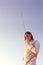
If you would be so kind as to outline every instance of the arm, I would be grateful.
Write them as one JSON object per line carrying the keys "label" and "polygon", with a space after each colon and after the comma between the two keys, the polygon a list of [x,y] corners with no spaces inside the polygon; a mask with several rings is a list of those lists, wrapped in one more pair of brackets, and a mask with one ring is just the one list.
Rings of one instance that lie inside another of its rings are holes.
{"label": "arm", "polygon": [[35,46],[31,45],[28,45],[29,50],[35,55],[37,55],[39,51],[39,48],[40,46],[38,41],[35,41]]}
{"label": "arm", "polygon": [[32,47],[31,52],[35,55],[37,55],[37,53],[35,49],[33,48]]}
{"label": "arm", "polygon": [[36,55],[36,52],[34,48],[30,45],[28,45],[29,50],[35,55]]}

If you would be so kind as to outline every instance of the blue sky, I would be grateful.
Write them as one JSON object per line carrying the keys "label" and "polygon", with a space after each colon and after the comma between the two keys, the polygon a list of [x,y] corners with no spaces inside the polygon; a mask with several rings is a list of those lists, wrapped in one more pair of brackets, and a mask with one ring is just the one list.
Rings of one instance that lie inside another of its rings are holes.
{"label": "blue sky", "polygon": [[[43,45],[43,0],[0,0],[0,65],[20,65],[18,64],[22,65],[23,64],[22,61],[23,54],[24,44],[24,37],[23,36],[25,31],[24,30],[23,21],[24,19],[24,23],[25,25],[26,31],[28,31],[32,32],[34,39],[39,41],[40,43],[40,51],[37,58],[37,65],[43,65],[43,57],[42,59],[43,55],[43,51],[42,53]],[[23,15],[23,18],[22,17]]]}

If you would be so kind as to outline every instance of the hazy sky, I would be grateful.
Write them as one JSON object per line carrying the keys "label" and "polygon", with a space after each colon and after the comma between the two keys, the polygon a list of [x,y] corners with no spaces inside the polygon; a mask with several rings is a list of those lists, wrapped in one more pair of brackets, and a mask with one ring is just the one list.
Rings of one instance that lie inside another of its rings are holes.
{"label": "hazy sky", "polygon": [[[28,31],[32,32],[33,36],[35,40],[37,39],[40,43],[40,51],[37,58],[37,65],[43,65],[43,57],[42,59],[43,55],[43,0],[0,0],[0,65],[23,65],[22,61],[23,53],[24,49],[23,51],[24,47],[24,37],[23,36],[25,31],[24,30],[23,21],[24,19],[24,23],[25,25],[26,31]],[[23,19],[22,17],[23,15]]]}

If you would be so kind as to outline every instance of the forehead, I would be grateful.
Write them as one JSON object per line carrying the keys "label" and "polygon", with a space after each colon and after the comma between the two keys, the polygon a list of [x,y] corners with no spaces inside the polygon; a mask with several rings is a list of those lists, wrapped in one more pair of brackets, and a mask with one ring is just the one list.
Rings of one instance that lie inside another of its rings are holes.
{"label": "forehead", "polygon": [[32,35],[27,33],[24,35],[30,36],[28,35]]}

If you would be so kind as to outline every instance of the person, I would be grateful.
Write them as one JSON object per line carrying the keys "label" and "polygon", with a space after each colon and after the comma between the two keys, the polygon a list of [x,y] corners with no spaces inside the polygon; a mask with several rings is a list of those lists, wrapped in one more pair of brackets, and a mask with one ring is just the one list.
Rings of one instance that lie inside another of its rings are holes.
{"label": "person", "polygon": [[36,65],[36,62],[37,56],[39,52],[40,44],[38,40],[34,40],[33,36],[31,32],[25,32],[24,37],[25,41],[24,50],[23,63],[23,65]]}

